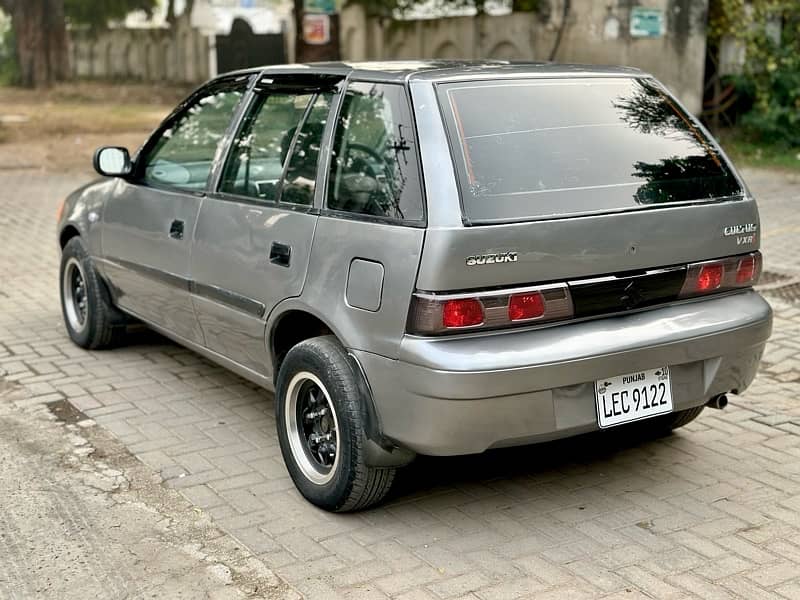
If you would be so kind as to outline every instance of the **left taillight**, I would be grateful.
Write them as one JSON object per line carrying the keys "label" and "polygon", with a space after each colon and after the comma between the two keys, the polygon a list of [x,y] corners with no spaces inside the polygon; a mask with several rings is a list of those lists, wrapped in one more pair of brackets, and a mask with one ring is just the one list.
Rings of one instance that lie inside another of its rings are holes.
{"label": "left taillight", "polygon": [[762,264],[762,257],[760,252],[754,252],[749,254],[736,256],[715,260],[693,263],[688,265],[684,284],[679,295],[680,299],[741,288],[751,287],[757,283],[760,276]]}
{"label": "left taillight", "polygon": [[519,325],[567,319],[574,315],[573,303],[566,283],[541,285],[536,287],[461,294],[442,294],[418,292],[413,295],[408,322],[408,331],[415,334],[426,335],[452,333],[487,329],[497,329]]}

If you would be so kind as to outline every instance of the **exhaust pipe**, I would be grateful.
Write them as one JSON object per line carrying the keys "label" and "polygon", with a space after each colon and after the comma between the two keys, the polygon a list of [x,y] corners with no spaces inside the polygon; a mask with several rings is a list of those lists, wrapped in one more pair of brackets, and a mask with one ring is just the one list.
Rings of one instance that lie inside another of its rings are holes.
{"label": "exhaust pipe", "polygon": [[728,400],[726,394],[720,394],[710,398],[706,404],[709,408],[719,409],[723,409],[728,405]]}

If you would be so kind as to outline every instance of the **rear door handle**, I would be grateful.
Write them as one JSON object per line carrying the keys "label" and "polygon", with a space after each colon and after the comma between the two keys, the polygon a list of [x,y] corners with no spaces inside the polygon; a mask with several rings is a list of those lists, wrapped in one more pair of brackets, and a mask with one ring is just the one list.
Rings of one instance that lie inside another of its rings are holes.
{"label": "rear door handle", "polygon": [[177,220],[173,220],[170,226],[169,235],[172,239],[182,240],[184,236],[184,221],[175,219]]}
{"label": "rear door handle", "polygon": [[291,246],[277,242],[273,242],[271,245],[269,259],[271,263],[279,266],[288,267],[290,266],[291,251]]}

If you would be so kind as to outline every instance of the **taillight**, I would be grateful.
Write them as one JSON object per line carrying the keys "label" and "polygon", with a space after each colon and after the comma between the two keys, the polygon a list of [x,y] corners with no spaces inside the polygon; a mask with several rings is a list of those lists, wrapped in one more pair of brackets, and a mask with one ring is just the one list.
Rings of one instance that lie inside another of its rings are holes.
{"label": "taillight", "polygon": [[762,258],[760,252],[755,252],[747,255],[729,257],[711,261],[689,264],[687,269],[685,281],[679,296],[683,298],[753,286],[757,283],[761,270]]}
{"label": "taillight", "polygon": [[741,258],[737,269],[736,280],[737,284],[752,284],[756,276],[756,260],[755,256],[752,255]]}
{"label": "taillight", "polygon": [[456,299],[446,300],[442,307],[442,326],[449,329],[479,326],[484,322],[484,314],[482,305],[477,299],[471,298],[465,298],[461,299]]}
{"label": "taillight", "polygon": [[574,313],[572,300],[566,284],[549,284],[534,287],[463,294],[442,294],[419,292],[414,294],[408,322],[409,333],[422,334],[458,333],[466,331],[496,329],[535,322],[553,321],[572,317]]}
{"label": "taillight", "polygon": [[702,266],[697,278],[696,291],[701,292],[705,292],[712,291],[720,287],[724,271],[724,266],[721,264],[708,264]]}
{"label": "taillight", "polygon": [[512,295],[509,300],[508,309],[508,316],[511,321],[521,321],[525,320],[536,319],[544,315],[545,311],[545,304],[541,292],[529,292],[525,293]]}

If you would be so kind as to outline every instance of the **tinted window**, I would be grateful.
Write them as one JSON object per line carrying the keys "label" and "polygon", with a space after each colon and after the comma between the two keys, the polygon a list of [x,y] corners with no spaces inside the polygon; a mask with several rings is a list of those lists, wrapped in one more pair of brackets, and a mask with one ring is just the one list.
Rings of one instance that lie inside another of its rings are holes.
{"label": "tinted window", "polygon": [[244,92],[243,88],[212,91],[198,97],[163,131],[144,157],[142,163],[142,178],[147,183],[196,190],[204,189],[220,142],[226,133],[236,107]]}
{"label": "tinted window", "polygon": [[311,205],[313,200],[322,136],[328,117],[332,94],[326,93],[317,96],[307,117],[295,139],[280,195],[280,201],[303,205]]}
{"label": "tinted window", "polygon": [[413,126],[405,92],[403,86],[357,82],[350,85],[346,93],[337,126],[332,155],[328,200],[328,207],[337,210],[398,220],[419,222],[424,218]]}
{"label": "tinted window", "polygon": [[741,193],[737,181],[700,130],[653,81],[623,78],[595,79],[523,81],[498,83],[474,82],[442,86],[440,92],[456,157],[466,218],[474,222],[502,221],[644,207],[666,203],[724,197]]}
{"label": "tinted window", "polygon": [[228,160],[223,172],[220,191],[249,197],[269,202],[277,200],[280,179],[283,173],[283,168],[298,126],[312,97],[311,94],[282,94],[260,95],[242,125],[233,143]]}

